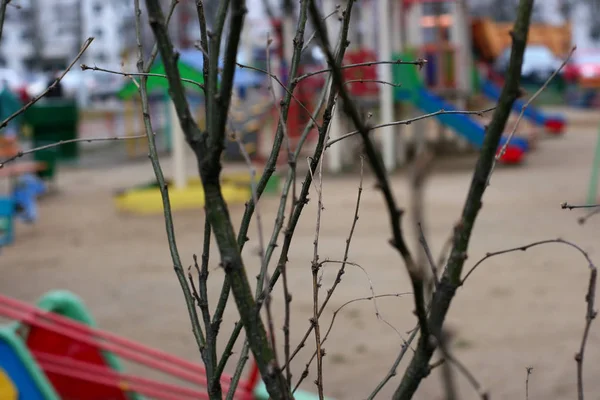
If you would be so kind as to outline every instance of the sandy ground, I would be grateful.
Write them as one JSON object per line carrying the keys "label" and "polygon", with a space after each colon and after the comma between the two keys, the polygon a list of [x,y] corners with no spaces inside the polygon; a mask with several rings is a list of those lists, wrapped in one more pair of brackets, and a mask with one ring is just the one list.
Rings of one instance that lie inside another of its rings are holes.
{"label": "sandy ground", "polygon": [[[64,288],[81,295],[102,328],[200,363],[180,288],[172,268],[161,216],[143,217],[117,214],[110,198],[114,190],[152,178],[149,162],[105,168],[62,169],[58,180],[59,193],[41,201],[41,218],[35,226],[17,225],[17,243],[3,250],[0,257],[0,292],[32,302],[51,289]],[[573,357],[579,346],[584,324],[584,295],[589,273],[585,259],[567,246],[551,245],[488,260],[458,292],[447,321],[454,334],[453,351],[496,400],[525,398],[525,367],[534,367],[530,382],[530,399],[563,399],[576,397],[576,365]],[[577,128],[561,139],[545,139],[522,167],[498,169],[486,194],[468,254],[467,268],[488,252],[559,236],[576,242],[600,263],[599,225],[596,219],[581,227],[576,221],[581,212],[560,210],[561,201],[584,202],[596,138],[595,129]],[[327,354],[324,360],[326,394],[339,399],[364,399],[387,373],[402,344],[401,337],[415,325],[411,297],[379,299],[376,306],[386,323],[377,319],[373,302],[355,302],[340,311],[325,347]],[[408,292],[411,286],[399,256],[387,245],[390,231],[381,196],[374,188],[372,177],[367,177],[350,259],[365,269],[349,268],[322,319],[323,331],[329,326],[333,310],[351,299],[370,295],[370,283],[377,294]],[[428,184],[426,203],[428,236],[432,249],[437,255],[459,215],[475,158],[466,156],[456,160],[441,160]],[[292,296],[292,343],[294,347],[307,328],[312,311],[311,262],[315,229],[316,197],[314,193],[297,229],[288,264]],[[355,205],[358,176],[324,177],[324,205],[319,246],[321,259],[341,260]],[[189,266],[193,253],[201,253],[203,214],[201,210],[175,213],[177,239],[182,259]],[[597,398],[600,391],[600,327],[596,322],[591,331],[585,361],[585,390],[589,399]],[[421,385],[416,399],[442,399],[439,368]],[[256,226],[252,227],[244,253],[249,276],[254,277],[258,268]],[[269,237],[279,196],[261,199],[260,209],[265,231]],[[223,277],[216,257],[210,263],[209,296],[214,306]],[[401,173],[391,178],[399,204],[408,204],[409,194],[406,176]],[[281,287],[276,288],[274,311],[279,345],[283,343]],[[298,378],[314,346],[312,335],[293,365],[294,376]],[[379,398],[390,398],[411,355],[410,351],[397,374],[380,394]],[[222,330],[221,349],[235,321],[235,308],[231,302]],[[461,398],[474,399],[478,396],[461,375],[456,374]],[[331,265],[324,270],[323,287],[329,287],[338,267]],[[241,218],[243,206],[231,206],[231,215],[237,226]],[[315,366],[302,387],[314,391]],[[133,371],[153,375],[137,366],[129,368]],[[416,247],[415,236],[408,230],[410,242]],[[227,369],[231,373],[235,363],[230,363]]]}

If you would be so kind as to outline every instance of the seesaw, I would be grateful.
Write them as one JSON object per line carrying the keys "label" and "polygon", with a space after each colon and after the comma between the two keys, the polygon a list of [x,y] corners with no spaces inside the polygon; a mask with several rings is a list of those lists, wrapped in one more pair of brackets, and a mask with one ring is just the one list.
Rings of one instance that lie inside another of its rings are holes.
{"label": "seesaw", "polygon": [[[87,309],[76,295],[65,291],[53,291],[44,296],[36,307],[0,294],[0,315],[17,322],[0,329],[0,399],[54,400],[65,399],[90,400],[141,400],[146,399],[169,400],[208,399],[206,372],[202,366],[179,358],[165,352],[147,347],[97,328]],[[269,396],[264,387],[256,363],[252,362],[247,376],[240,380],[234,393],[235,400],[267,400]],[[125,373],[118,357],[146,366],[191,384],[182,386]],[[232,383],[232,377],[224,374],[221,379],[222,390],[226,394]],[[312,393],[296,391],[294,397],[298,400],[305,400],[318,398]]]}

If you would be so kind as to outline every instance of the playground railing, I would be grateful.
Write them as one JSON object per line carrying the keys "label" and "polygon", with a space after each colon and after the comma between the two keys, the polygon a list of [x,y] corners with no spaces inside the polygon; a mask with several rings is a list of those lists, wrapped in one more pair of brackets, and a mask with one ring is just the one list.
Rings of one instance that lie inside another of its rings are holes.
{"label": "playground railing", "polygon": [[[22,337],[31,353],[58,393],[76,390],[101,386],[105,388],[118,389],[124,398],[132,398],[124,395],[134,393],[164,400],[209,398],[206,393],[207,382],[205,369],[199,365],[179,358],[167,353],[141,345],[113,334],[94,328],[52,312],[43,310],[0,294],[0,315],[19,322],[15,331]],[[106,360],[107,352],[142,365],[149,367],[198,386],[201,390],[177,386],[120,372]],[[234,393],[236,399],[255,399],[253,392],[259,380],[259,373],[255,362],[246,380],[240,382]],[[232,377],[224,374],[221,380],[222,389],[227,392],[232,382]],[[82,399],[96,399],[89,393]]]}

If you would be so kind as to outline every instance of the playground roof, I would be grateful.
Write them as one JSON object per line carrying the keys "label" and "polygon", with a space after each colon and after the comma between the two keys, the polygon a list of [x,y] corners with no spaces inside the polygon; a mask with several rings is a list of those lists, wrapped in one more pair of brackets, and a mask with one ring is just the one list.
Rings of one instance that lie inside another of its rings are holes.
{"label": "playground roof", "polygon": [[[203,85],[204,81],[202,69],[190,64],[180,57],[178,61],[178,67],[181,78],[193,81]],[[149,94],[160,90],[166,92],[168,89],[168,80],[162,76],[149,76],[147,80],[147,89]],[[139,92],[136,85],[132,80],[125,84],[118,93],[118,97],[125,100],[130,99]],[[164,66],[161,60],[157,60],[149,72],[151,74],[162,75],[166,75]],[[190,82],[183,82],[184,88],[198,92],[202,91],[200,87]]]}

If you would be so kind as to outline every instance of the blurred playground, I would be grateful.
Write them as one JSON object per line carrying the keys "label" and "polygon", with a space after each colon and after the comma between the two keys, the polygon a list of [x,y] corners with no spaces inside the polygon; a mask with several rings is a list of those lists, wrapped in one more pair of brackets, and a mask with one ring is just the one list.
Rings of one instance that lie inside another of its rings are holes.
{"label": "blurred playground", "polygon": [[[100,328],[194,362],[200,362],[178,284],[170,263],[161,215],[139,216],[116,212],[112,201],[113,191],[152,179],[152,170],[144,160],[100,168],[61,167],[59,178],[60,191],[40,201],[40,218],[35,225],[16,225],[16,242],[2,250],[0,293],[34,304],[47,291],[64,288],[82,297]],[[583,324],[583,290],[588,278],[585,261],[563,247],[552,246],[489,260],[461,290],[449,319],[457,355],[498,398],[516,398],[522,394],[525,365],[536,368],[530,383],[531,392],[544,399],[563,399],[572,393],[575,381],[573,354],[578,345]],[[595,259],[597,255],[598,224],[592,219],[584,227],[577,224],[578,213],[559,209],[561,201],[584,202],[596,138],[596,128],[580,125],[563,138],[544,140],[523,167],[497,169],[484,200],[484,209],[477,224],[467,264],[471,265],[486,252],[558,236],[578,242]],[[376,318],[371,302],[359,302],[345,308],[339,315],[325,349],[325,393],[338,399],[362,398],[385,375],[402,343],[397,333]],[[387,244],[389,234],[385,215],[381,213],[381,198],[367,173],[359,221],[350,258],[367,270],[377,294],[405,292],[411,287],[399,258]],[[436,255],[448,236],[460,210],[471,175],[474,154],[441,158],[428,185],[425,210],[430,244]],[[324,211],[321,232],[321,258],[340,259],[351,221],[358,181],[356,174],[338,178],[327,174],[324,183]],[[310,203],[296,233],[296,239],[290,253],[289,276],[294,283],[292,309],[292,342],[296,344],[307,327],[312,305],[310,296],[303,295],[310,286],[310,251],[314,237],[315,204]],[[174,218],[180,250],[186,264],[192,263],[191,255],[201,253],[202,210],[176,212]],[[370,296],[368,280],[362,271],[349,268],[322,321],[327,327],[333,310],[352,298]],[[402,333],[413,327],[411,299],[382,299],[377,303],[382,316]],[[600,391],[597,380],[600,336],[597,325],[592,325],[585,371],[587,393]],[[250,227],[251,239],[244,251],[249,276],[255,276],[258,266],[256,229]],[[211,303],[216,300],[223,275],[216,258],[210,263],[209,294]],[[394,175],[392,183],[400,204],[407,204],[409,196],[408,183],[404,172]],[[417,398],[436,399],[440,392],[439,373],[433,372]],[[264,222],[273,220],[278,196],[266,196],[259,207]],[[157,372],[125,363],[126,371],[156,378]],[[222,324],[224,333],[231,331],[235,319],[233,303]],[[307,348],[293,365],[298,377],[310,352]],[[231,205],[232,221],[240,221],[243,205]],[[280,321],[283,306],[276,297],[274,306],[275,318]],[[329,285],[337,269],[325,270],[324,287]],[[461,393],[468,397],[471,388],[459,378]],[[243,170],[243,165],[226,167],[225,173]],[[395,379],[381,396],[389,399]],[[187,173],[194,174],[193,161],[188,158]],[[312,378],[302,387],[313,392]]]}

